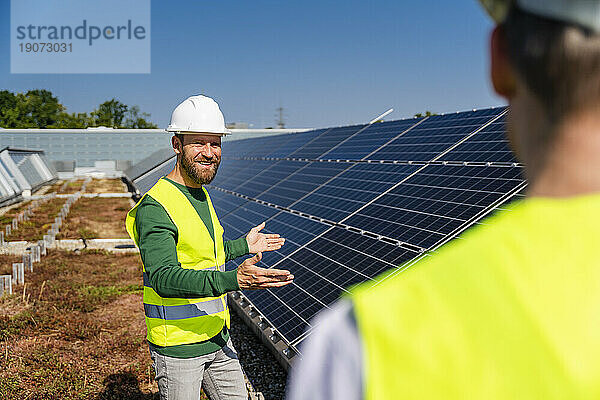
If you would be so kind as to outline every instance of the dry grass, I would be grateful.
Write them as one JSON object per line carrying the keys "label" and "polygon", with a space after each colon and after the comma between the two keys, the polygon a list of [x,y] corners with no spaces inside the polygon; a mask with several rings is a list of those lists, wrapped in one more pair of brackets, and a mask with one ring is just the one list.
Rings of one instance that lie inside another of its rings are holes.
{"label": "dry grass", "polygon": [[12,272],[12,263],[22,262],[22,256],[18,255],[2,254],[0,256],[0,275],[11,274]]}
{"label": "dry grass", "polygon": [[152,375],[146,342],[140,283],[141,268],[138,254],[111,254],[103,251],[65,252],[53,251],[35,266],[35,272],[26,274],[26,288],[17,288],[16,294],[0,299],[0,398],[7,399],[153,399],[157,390]]}
{"label": "dry grass", "polygon": [[58,180],[52,184],[47,190],[47,193],[51,193],[54,192],[58,193],[64,182],[63,180]]}
{"label": "dry grass", "polygon": [[129,238],[125,228],[125,216],[130,207],[129,198],[81,198],[74,203],[66,220],[61,227],[57,239],[71,239],[116,238]]}
{"label": "dry grass", "polygon": [[[79,192],[80,189],[81,191],[81,187],[83,184],[83,179],[79,179],[74,181],[69,181],[66,188],[62,190],[59,190],[58,193],[63,194],[71,194]],[[57,188],[61,189],[60,188],[64,182],[61,182],[61,185]]]}
{"label": "dry grass", "polygon": [[68,181],[66,188],[62,190],[62,187],[65,182],[64,180],[60,180],[55,182],[48,188],[46,192],[49,193],[55,192],[59,194],[73,194],[80,190],[80,189],[83,184],[84,180],[80,179],[76,180]]}
{"label": "dry grass", "polygon": [[48,231],[66,200],[61,198],[54,198],[40,205],[35,209],[32,217],[27,221],[20,222],[17,230],[12,231],[10,235],[5,239],[11,241],[17,241],[21,240],[32,241],[42,240],[44,235]]}
{"label": "dry grass", "polygon": [[30,202],[28,201],[23,201],[8,210],[2,215],[0,217],[0,228],[4,228],[4,225],[10,224],[14,218],[18,216],[20,213],[26,209]]}
{"label": "dry grass", "polygon": [[120,179],[91,179],[93,180],[86,185],[86,192],[91,193],[122,193],[127,191],[126,188]]}

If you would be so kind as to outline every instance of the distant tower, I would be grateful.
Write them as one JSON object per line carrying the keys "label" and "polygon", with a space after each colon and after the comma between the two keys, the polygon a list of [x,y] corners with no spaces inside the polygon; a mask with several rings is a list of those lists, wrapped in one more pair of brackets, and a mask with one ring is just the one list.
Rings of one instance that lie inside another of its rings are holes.
{"label": "distant tower", "polygon": [[283,114],[284,108],[280,106],[276,110],[278,114],[277,115],[277,121],[276,119],[277,127],[278,129],[282,129],[285,128],[284,113]]}

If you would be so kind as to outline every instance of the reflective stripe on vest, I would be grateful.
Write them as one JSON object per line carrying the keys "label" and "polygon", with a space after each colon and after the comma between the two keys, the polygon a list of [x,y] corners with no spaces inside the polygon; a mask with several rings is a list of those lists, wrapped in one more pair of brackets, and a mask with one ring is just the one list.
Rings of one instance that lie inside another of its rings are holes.
{"label": "reflective stripe on vest", "polygon": [[[159,346],[170,346],[202,342],[207,340],[219,333],[225,325],[229,327],[230,319],[225,294],[218,297],[194,298],[162,298],[153,288],[144,269],[143,273],[144,291],[143,299],[148,333],[147,337],[150,342]],[[178,238],[176,247],[178,260],[182,268],[198,270],[224,270],[225,258],[223,239],[223,229],[219,222],[209,196],[204,188],[214,230],[214,240],[193,206],[182,192],[173,184],[162,177],[144,196],[148,195],[161,204],[177,228]],[[136,211],[143,197],[128,214],[126,222],[128,232],[137,245],[139,239],[135,225]]]}
{"label": "reflective stripe on vest", "polygon": [[211,315],[225,311],[226,307],[221,299],[216,299],[192,304],[172,306],[145,304],[144,305],[145,314],[147,318],[157,318],[167,320],[177,320]]}

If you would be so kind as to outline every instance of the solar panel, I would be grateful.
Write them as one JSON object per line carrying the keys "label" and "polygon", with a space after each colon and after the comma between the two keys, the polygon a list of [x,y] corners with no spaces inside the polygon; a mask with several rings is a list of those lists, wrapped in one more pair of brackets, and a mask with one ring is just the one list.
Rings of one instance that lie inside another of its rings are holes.
{"label": "solar panel", "polygon": [[286,207],[298,200],[343,171],[352,165],[344,163],[310,162],[282,179],[279,179],[277,183],[267,190],[262,193],[255,196],[262,200]]}
{"label": "solar panel", "polygon": [[338,228],[332,228],[321,236],[280,261],[275,267],[288,269],[296,276],[293,284],[273,291],[269,294],[248,292],[251,302],[265,305],[259,310],[269,319],[291,344],[299,341],[309,321],[316,312],[332,303],[353,284],[371,280],[375,283],[379,274],[389,269],[394,268],[418,255],[415,251],[405,250],[393,245]]}
{"label": "solar panel", "polygon": [[[276,330],[285,341],[291,344],[290,338],[297,338],[301,336],[306,328],[310,326],[309,321],[310,317],[325,307],[319,300],[307,294],[294,284],[290,284],[280,290],[261,290],[244,292],[244,294]],[[295,309],[300,308],[304,310],[305,317],[301,316]],[[294,303],[289,303],[290,299],[294,299]],[[280,296],[284,296],[283,300]]]}
{"label": "solar panel", "polygon": [[176,157],[173,157],[163,162],[152,169],[135,179],[132,182],[139,194],[142,195],[148,191],[160,178],[166,175],[175,167]]}
{"label": "solar panel", "polygon": [[267,252],[264,253],[262,262],[263,266],[272,266],[284,257],[329,228],[329,225],[304,217],[257,203],[250,201],[221,219],[221,224],[225,228],[229,228],[230,230],[225,229],[225,234],[228,239],[233,239],[246,234],[254,227],[265,221],[265,227],[262,232],[271,233],[277,233],[286,239],[286,244],[279,251]]}
{"label": "solar panel", "polygon": [[131,181],[132,181],[138,178],[142,175],[156,167],[158,165],[170,159],[174,156],[173,148],[165,148],[157,151],[148,156],[126,170],[123,174]]}
{"label": "solar panel", "polygon": [[[246,201],[237,208],[225,215],[218,214],[221,223],[225,228],[226,226],[231,229],[225,229],[224,235],[226,239],[230,240],[239,237],[248,233],[250,229],[269,219],[280,211],[274,208],[252,201]],[[211,191],[211,194],[218,192],[216,191]],[[263,231],[268,231],[268,228]]]}
{"label": "solar panel", "polygon": [[0,205],[4,205],[9,203],[15,201],[21,193],[21,191],[16,183],[15,183],[10,174],[4,167],[0,160]]}
{"label": "solar panel", "polygon": [[473,162],[485,162],[514,163],[518,162],[509,147],[507,139],[505,135],[505,115],[501,117],[470,137],[446,154],[439,160],[446,161]]}
{"label": "solar panel", "polygon": [[436,244],[503,198],[507,194],[515,190],[523,181],[521,167],[466,166],[428,165],[399,185],[375,200],[369,205],[342,222],[353,226],[426,249],[432,248]]}
{"label": "solar panel", "polygon": [[331,128],[325,132],[316,139],[309,142],[305,145],[301,147],[296,151],[290,154],[289,157],[294,158],[316,159],[325,153],[336,147],[337,145],[342,144],[351,137],[359,132],[367,126],[365,125],[346,126],[348,127]]}
{"label": "solar panel", "polygon": [[228,193],[216,190],[208,190],[209,195],[218,216],[225,216],[232,212],[247,202],[247,200]]}
{"label": "solar panel", "polygon": [[454,114],[431,116],[419,124],[366,158],[370,160],[422,161],[429,161],[442,152],[446,150],[478,129],[505,110],[492,109],[470,112],[463,112]]}
{"label": "solar panel", "polygon": [[256,197],[261,193],[266,191],[301,168],[307,165],[309,162],[301,161],[279,160],[281,161],[270,161],[270,166],[261,170],[253,169],[251,170],[257,174],[233,189],[236,192],[251,197]]}
{"label": "solar panel", "polygon": [[16,185],[17,192],[32,191],[37,189],[45,184],[57,179],[56,171],[49,166],[42,151],[38,150],[18,149],[7,147],[0,151],[0,164],[7,183],[13,187]]}
{"label": "solar panel", "polygon": [[328,129],[320,129],[311,131],[300,133],[286,135],[281,144],[272,150],[268,149],[265,149],[263,157],[276,158],[284,158],[288,157],[302,147],[321,136]]}
{"label": "solar panel", "polygon": [[373,199],[417,170],[418,166],[403,164],[357,163],[352,165],[333,179],[304,198],[290,205],[293,209],[322,218],[338,222]]}
{"label": "solar panel", "polygon": [[321,222],[270,207],[254,202],[248,202],[222,219],[221,223],[225,229],[227,239],[233,239],[248,233],[251,228],[258,225],[264,221],[267,224],[263,232],[270,233],[277,233],[286,239],[286,244],[279,251],[267,252],[263,253],[263,258],[260,264],[264,267],[268,267],[273,265],[308,241],[314,238],[329,228],[329,226]]}
{"label": "solar panel", "polygon": [[[268,152],[272,152],[278,149],[284,145],[290,134],[286,134],[282,135],[275,135],[263,137],[262,138],[252,139],[254,143],[251,148],[250,148],[244,153],[243,157],[251,158],[256,157],[264,157]],[[226,141],[223,146],[223,153],[228,157],[230,156],[227,145]]]}
{"label": "solar panel", "polygon": [[29,155],[22,158],[17,164],[21,172],[32,188],[36,188],[44,184],[49,179],[42,175],[42,171],[39,167],[39,160],[34,159],[35,155]]}
{"label": "solar panel", "polygon": [[330,226],[321,222],[287,212],[282,212],[267,221],[267,231],[277,233],[286,239],[286,243],[281,249],[276,252],[270,252],[264,253],[262,263],[266,266],[272,266],[276,264],[284,257],[288,255],[327,230]]}
{"label": "solar panel", "polygon": [[232,141],[223,141],[221,146],[223,151],[227,156],[227,158],[232,158],[232,159],[244,157],[247,153],[251,151],[260,145],[259,144],[265,139],[261,137],[262,138],[251,139],[247,139]]}
{"label": "solar panel", "polygon": [[225,189],[232,190],[245,183],[261,171],[273,165],[274,161],[260,160],[231,160],[223,159],[220,166],[217,174],[212,184]]}
{"label": "solar panel", "polygon": [[354,135],[344,142],[338,144],[319,157],[321,159],[361,160],[384,145],[421,121],[422,117],[409,119],[372,124],[361,132]]}

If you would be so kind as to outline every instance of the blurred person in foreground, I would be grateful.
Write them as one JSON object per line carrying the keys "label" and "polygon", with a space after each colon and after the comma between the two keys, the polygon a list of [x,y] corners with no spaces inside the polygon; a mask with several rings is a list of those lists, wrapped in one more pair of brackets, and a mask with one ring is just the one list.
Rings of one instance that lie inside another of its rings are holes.
{"label": "blurred person in foreground", "polygon": [[[142,260],[144,289],[143,298],[147,329],[147,336],[161,400],[198,400],[201,386],[210,399],[247,399],[246,386],[236,352],[229,337],[230,317],[225,293],[242,289],[258,289],[278,287],[291,283],[293,278],[289,271],[260,268],[254,265],[261,259],[261,252],[280,249],[285,240],[278,235],[261,233],[264,223],[251,229],[247,236],[231,241],[223,241],[223,231],[208,193],[203,186],[214,180],[221,158],[221,136],[227,133],[223,116],[216,102],[208,97],[199,95],[188,98],[174,109],[168,131],[173,133],[172,146],[177,156],[175,168],[151,188],[128,214],[126,222],[128,232],[139,248]],[[224,263],[249,253],[257,254],[247,259],[235,270],[225,272]]]}
{"label": "blurred person in foreground", "polygon": [[509,102],[508,139],[518,157],[524,164],[528,187],[526,199],[514,203],[509,211],[498,213],[431,256],[373,288],[363,284],[315,320],[316,329],[302,349],[303,359],[293,367],[288,392],[289,399],[518,399],[600,399],[600,199],[600,0],[481,0],[497,24],[491,35],[491,80],[496,92]]}

